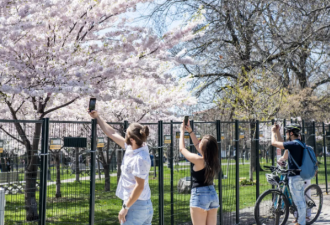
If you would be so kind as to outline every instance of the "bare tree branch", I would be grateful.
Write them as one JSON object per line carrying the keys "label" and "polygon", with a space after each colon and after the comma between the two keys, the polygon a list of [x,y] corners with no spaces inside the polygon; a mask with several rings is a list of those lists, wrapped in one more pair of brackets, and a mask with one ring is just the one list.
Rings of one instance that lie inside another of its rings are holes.
{"label": "bare tree branch", "polygon": [[23,144],[25,143],[14,136],[4,129],[2,125],[1,124],[0,129],[4,132],[9,136],[15,140],[22,144]]}
{"label": "bare tree branch", "polygon": [[75,98],[72,100],[64,104],[50,109],[43,113],[43,114],[39,117],[42,118],[47,114],[51,112],[55,111],[59,109],[69,105],[78,99],[80,97],[76,97],[78,98]]}

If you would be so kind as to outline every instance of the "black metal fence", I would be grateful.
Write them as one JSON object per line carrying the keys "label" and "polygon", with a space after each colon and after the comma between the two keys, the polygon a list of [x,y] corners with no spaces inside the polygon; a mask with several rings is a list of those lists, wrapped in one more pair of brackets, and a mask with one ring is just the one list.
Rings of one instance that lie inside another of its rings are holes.
{"label": "black metal fence", "polygon": [[[125,152],[102,132],[94,120],[86,122],[76,121],[51,121],[46,119],[39,121],[20,121],[0,120],[0,146],[1,160],[0,187],[6,190],[5,224],[119,224],[117,216],[123,202],[116,197],[116,189],[120,174],[121,161]],[[259,122],[229,121],[197,122],[191,121],[191,125],[198,137],[210,134],[217,138],[222,169],[214,181],[221,205],[219,211],[219,223],[228,225],[237,224],[252,224],[254,203],[260,194],[271,187],[266,180],[264,166],[276,164],[277,154],[284,153],[271,146],[271,127],[274,121]],[[148,142],[152,164],[149,176],[149,182],[152,194],[151,198],[154,208],[153,224],[191,224],[189,207],[192,164],[187,161],[179,152],[179,130],[180,122],[159,122],[157,123],[144,123],[150,127]],[[302,121],[302,139],[315,150],[319,163],[319,172],[313,182],[318,183],[323,190],[328,192],[328,180],[330,161],[329,149],[330,127],[322,123]],[[130,124],[126,121],[122,123],[109,123],[123,135]],[[188,135],[185,140],[187,148],[192,152],[196,151]],[[284,125],[293,121],[276,121]]]}

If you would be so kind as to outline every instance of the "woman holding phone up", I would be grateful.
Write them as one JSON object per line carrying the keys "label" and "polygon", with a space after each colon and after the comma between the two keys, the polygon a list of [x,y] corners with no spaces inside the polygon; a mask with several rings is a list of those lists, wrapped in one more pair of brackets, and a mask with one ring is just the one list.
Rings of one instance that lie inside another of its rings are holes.
{"label": "woman holding phone up", "polygon": [[[201,141],[198,140],[192,130],[189,121],[186,126],[182,123],[180,131],[181,131],[179,145],[180,151],[187,160],[194,164],[192,172],[192,186],[190,204],[190,210],[192,221],[194,225],[217,225],[217,210],[219,207],[219,199],[213,183],[214,178],[220,171],[220,166],[218,154],[218,145],[216,139],[210,135],[205,135]],[[190,152],[185,148],[184,139],[184,134],[185,130],[189,133],[195,147],[201,156]]]}
{"label": "woman holding phone up", "polygon": [[89,113],[92,118],[97,119],[97,122],[105,134],[121,147],[126,150],[121,167],[121,176],[117,187],[116,194],[119,198],[123,200],[123,206],[118,215],[119,223],[126,225],[151,225],[153,214],[153,207],[150,199],[151,195],[148,179],[151,164],[148,147],[145,143],[149,134],[149,130],[148,126],[143,126],[137,123],[133,123],[127,128],[125,139],[119,134],[98,115],[97,111],[94,110]]}

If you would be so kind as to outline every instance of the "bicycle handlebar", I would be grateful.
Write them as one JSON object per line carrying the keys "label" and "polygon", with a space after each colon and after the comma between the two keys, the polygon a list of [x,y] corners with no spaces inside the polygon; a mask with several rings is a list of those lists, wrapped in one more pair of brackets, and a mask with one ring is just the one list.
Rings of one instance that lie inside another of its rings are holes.
{"label": "bicycle handlebar", "polygon": [[286,169],[281,169],[277,166],[265,166],[263,167],[268,168],[272,171],[270,172],[278,172],[282,174],[292,173],[295,174],[297,172],[301,172],[301,169],[290,169],[284,170]]}

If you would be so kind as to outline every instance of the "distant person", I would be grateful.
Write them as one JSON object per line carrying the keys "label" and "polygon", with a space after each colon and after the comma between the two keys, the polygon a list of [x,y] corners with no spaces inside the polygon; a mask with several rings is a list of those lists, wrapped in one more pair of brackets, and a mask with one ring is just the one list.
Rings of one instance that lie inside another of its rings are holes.
{"label": "distant person", "polygon": [[[219,199],[213,183],[214,178],[220,171],[220,165],[219,161],[217,140],[212,135],[205,135],[201,141],[198,140],[192,130],[189,121],[186,127],[183,122],[180,130],[181,132],[179,145],[180,151],[187,160],[194,164],[192,171],[192,186],[190,202],[190,210],[192,221],[194,225],[217,225],[217,211],[219,207]],[[195,154],[190,152],[185,148],[184,137],[185,130],[189,133],[196,149],[202,155]]]}
{"label": "distant person", "polygon": [[7,168],[7,172],[10,172],[11,169],[10,164],[10,159],[5,160],[7,161],[6,164]]}
{"label": "distant person", "polygon": [[119,134],[99,116],[97,111],[94,110],[89,113],[92,118],[96,119],[99,125],[105,134],[120,146],[126,150],[121,167],[121,174],[116,193],[117,197],[123,200],[123,206],[118,215],[119,223],[126,225],[151,225],[153,214],[153,208],[151,200],[151,191],[149,185],[149,175],[151,164],[148,147],[145,143],[149,134],[149,130],[148,126],[143,126],[137,123],[133,123],[127,128],[125,139]]}
{"label": "distant person", "polygon": [[[272,131],[271,142],[273,146],[282,149],[287,149],[282,157],[277,161],[280,165],[288,159],[290,154],[297,163],[301,168],[304,149],[299,143],[295,142],[295,140],[299,140],[301,142],[300,137],[300,133],[301,127],[297,124],[291,124],[285,128],[287,141],[283,143],[283,138],[281,137],[279,124],[272,127]],[[306,225],[306,205],[304,193],[305,187],[305,182],[301,176],[300,177],[300,172],[296,172],[296,175],[289,175],[289,185],[293,200],[297,208],[299,217],[294,221],[295,225]],[[289,169],[298,169],[293,160],[289,160]]]}

